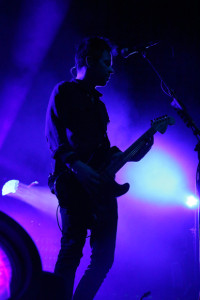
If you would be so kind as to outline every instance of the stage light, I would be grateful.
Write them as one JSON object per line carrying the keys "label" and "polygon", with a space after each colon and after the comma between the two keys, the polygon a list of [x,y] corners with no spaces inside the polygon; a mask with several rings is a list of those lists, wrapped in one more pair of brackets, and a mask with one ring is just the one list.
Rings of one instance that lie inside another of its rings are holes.
{"label": "stage light", "polygon": [[186,205],[190,208],[197,208],[199,204],[199,200],[196,196],[192,195],[191,195],[187,196],[187,198]]}
{"label": "stage light", "polygon": [[[31,238],[25,230],[13,219],[4,213],[0,211],[0,293],[1,291],[0,298],[1,300],[8,299],[3,296],[10,293],[11,297],[10,299],[22,300],[29,299],[37,299],[37,295],[39,292],[42,275],[42,265],[39,253],[36,246]],[[3,290],[1,285],[5,284],[4,288],[7,288]]]}
{"label": "stage light", "polygon": [[17,190],[19,185],[19,180],[10,180],[8,181],[4,184],[4,185],[2,189],[2,195],[4,196],[11,193],[16,193]]}

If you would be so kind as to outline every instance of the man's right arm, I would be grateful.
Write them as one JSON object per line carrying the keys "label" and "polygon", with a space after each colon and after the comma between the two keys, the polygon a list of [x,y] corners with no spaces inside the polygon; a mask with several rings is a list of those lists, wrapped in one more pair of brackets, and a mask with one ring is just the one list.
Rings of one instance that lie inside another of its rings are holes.
{"label": "man's right arm", "polygon": [[52,153],[52,157],[59,160],[69,168],[73,172],[77,179],[79,181],[89,194],[93,195],[96,193],[98,193],[101,180],[100,175],[94,170],[89,166],[82,162],[79,158],[76,152],[70,144],[66,134],[66,128],[70,126],[70,121],[73,114],[70,105],[70,101],[65,101],[74,95],[70,91],[70,86],[67,92],[66,91],[61,83],[60,87],[59,84],[53,91],[50,100],[47,112],[46,123],[46,136],[50,149]]}

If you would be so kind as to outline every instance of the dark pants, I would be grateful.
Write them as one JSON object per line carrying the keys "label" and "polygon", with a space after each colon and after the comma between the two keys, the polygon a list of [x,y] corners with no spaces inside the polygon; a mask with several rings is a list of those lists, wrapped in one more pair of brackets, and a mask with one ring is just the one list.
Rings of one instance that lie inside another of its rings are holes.
{"label": "dark pants", "polygon": [[91,256],[91,260],[89,265],[78,285],[73,296],[73,300],[92,300],[96,294],[113,263],[115,247],[117,226],[117,202],[115,198],[110,201],[109,209],[105,215],[104,213],[104,220],[99,221],[94,219],[91,213],[87,213],[87,211],[80,210],[72,211],[65,208],[60,208],[62,223],[62,230],[61,247],[55,267],[55,273],[63,277],[66,283],[66,300],[71,300],[72,298],[75,273],[81,259],[83,247],[84,246],[88,227],[91,231],[90,242],[92,252]]}

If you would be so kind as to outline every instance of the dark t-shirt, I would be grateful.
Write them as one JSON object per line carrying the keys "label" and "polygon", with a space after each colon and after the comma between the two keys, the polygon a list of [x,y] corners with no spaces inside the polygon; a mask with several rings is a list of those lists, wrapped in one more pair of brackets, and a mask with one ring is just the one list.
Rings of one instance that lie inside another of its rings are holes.
{"label": "dark t-shirt", "polygon": [[107,125],[109,121],[108,113],[104,104],[100,99],[102,95],[96,90],[89,91],[80,80],[74,80],[70,82],[61,82],[55,87],[51,95],[47,111],[46,120],[46,128],[45,132],[47,140],[52,156],[55,160],[57,166],[61,167],[60,156],[61,152],[66,154],[66,163],[70,160],[72,156],[76,155],[76,157],[84,162],[88,162],[93,154],[100,146],[103,152],[110,149],[110,143],[107,134]]}
{"label": "dark t-shirt", "polygon": [[[114,153],[120,150],[116,147],[110,147],[110,142],[107,135],[107,126],[109,122],[108,114],[105,105],[99,98],[103,95],[95,89],[89,91],[81,80],[73,80],[70,82],[62,82],[56,85],[51,95],[47,111],[46,120],[46,127],[45,132],[48,144],[53,158],[55,162],[55,167],[54,172],[55,176],[62,173],[64,177],[59,179],[63,184],[67,181],[68,187],[62,187],[62,192],[58,196],[61,206],[64,206],[68,199],[76,199],[83,195],[83,191],[73,176],[69,176],[63,171],[67,171],[66,163],[70,163],[72,160],[77,159],[89,164],[94,157],[98,158],[96,163],[100,165],[103,163],[107,153]],[[61,154],[65,156],[65,161],[61,160]]]}

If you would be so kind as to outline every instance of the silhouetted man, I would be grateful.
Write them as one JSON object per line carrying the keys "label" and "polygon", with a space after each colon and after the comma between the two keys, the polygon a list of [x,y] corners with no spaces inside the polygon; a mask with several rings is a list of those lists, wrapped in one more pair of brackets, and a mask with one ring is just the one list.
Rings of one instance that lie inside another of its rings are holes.
{"label": "silhouetted man", "polygon": [[[107,192],[105,186],[110,183],[110,178],[104,173],[98,172],[98,168],[109,158],[111,161],[122,154],[117,147],[111,147],[107,134],[107,127],[109,119],[105,105],[100,99],[103,95],[96,90],[96,86],[105,86],[113,73],[112,58],[112,48],[110,43],[107,39],[100,37],[91,37],[83,40],[77,49],[75,56],[76,78],[68,82],[61,82],[54,89],[51,96],[47,112],[46,125],[46,136],[55,164],[54,172],[49,181],[51,189],[56,195],[59,201],[62,224],[62,230],[61,247],[55,268],[55,274],[63,277],[66,282],[66,296],[68,300],[72,299],[75,272],[79,264],[88,229],[91,231],[90,242],[92,252],[91,261],[84,275],[80,281],[73,296],[74,300],[86,300],[93,299],[112,265],[114,260],[114,256],[117,227],[117,202],[115,196]],[[131,160],[139,160],[146,154],[152,145],[152,139],[137,156]],[[104,189],[104,197],[102,197],[103,210],[97,208],[102,191]]]}

